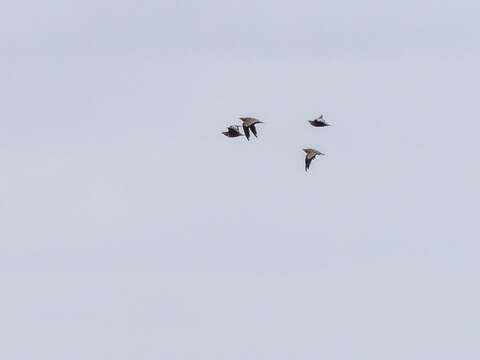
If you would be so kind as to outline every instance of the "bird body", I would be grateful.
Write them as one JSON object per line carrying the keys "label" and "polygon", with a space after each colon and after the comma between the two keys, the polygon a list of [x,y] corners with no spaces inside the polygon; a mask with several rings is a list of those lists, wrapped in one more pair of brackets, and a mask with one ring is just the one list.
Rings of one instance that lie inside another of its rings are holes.
{"label": "bird body", "polygon": [[234,137],[245,136],[240,132],[239,127],[239,125],[232,125],[228,127],[228,131],[221,133],[228,137]]}
{"label": "bird body", "polygon": [[330,126],[330,124],[326,123],[326,122],[323,117],[323,114],[317,118],[313,120],[308,120],[308,121],[312,126],[317,127],[321,127]]}
{"label": "bird body", "polygon": [[306,172],[309,168],[311,161],[318,155],[325,155],[317,150],[309,148],[308,149],[304,149],[302,150],[306,153],[305,162],[305,170]]}
{"label": "bird body", "polygon": [[246,117],[244,118],[239,118],[242,120],[243,124],[243,130],[248,141],[250,137],[250,129],[256,138],[257,137],[257,133],[256,129],[255,124],[264,123],[256,118],[252,118]]}

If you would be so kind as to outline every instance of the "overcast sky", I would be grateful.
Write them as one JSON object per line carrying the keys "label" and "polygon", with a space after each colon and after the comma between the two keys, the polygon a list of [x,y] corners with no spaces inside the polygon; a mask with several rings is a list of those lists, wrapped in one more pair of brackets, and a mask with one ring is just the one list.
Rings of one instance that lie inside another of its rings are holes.
{"label": "overcast sky", "polygon": [[[0,299],[0,356],[6,359],[276,359],[476,359],[480,358],[479,221],[479,171],[480,7],[478,1],[231,1],[34,1],[24,0],[0,6],[0,261],[2,292]],[[243,116],[255,116],[266,123],[257,126],[258,138],[226,138],[220,133]],[[313,147],[327,154],[313,161],[308,173],[304,172],[304,147]],[[306,122],[323,113],[331,128],[313,128]]]}

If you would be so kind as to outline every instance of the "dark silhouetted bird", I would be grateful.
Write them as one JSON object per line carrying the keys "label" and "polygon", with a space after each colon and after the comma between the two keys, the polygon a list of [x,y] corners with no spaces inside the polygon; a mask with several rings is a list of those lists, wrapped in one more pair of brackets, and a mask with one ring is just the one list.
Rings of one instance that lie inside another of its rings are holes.
{"label": "dark silhouetted bird", "polygon": [[263,123],[263,122],[255,118],[240,118],[243,122],[243,127],[244,133],[248,141],[250,137],[250,131],[249,133],[250,129],[256,138],[257,137],[257,133],[256,131],[255,124]]}
{"label": "dark silhouetted bird", "polygon": [[228,131],[221,133],[228,137],[236,137],[243,136],[239,129],[239,125],[232,125],[228,127]]}
{"label": "dark silhouetted bird", "polygon": [[317,127],[321,127],[330,126],[330,124],[326,123],[326,122],[323,117],[323,114],[317,118],[313,120],[308,120],[308,121],[312,126]]}
{"label": "dark silhouetted bird", "polygon": [[304,149],[302,150],[306,153],[305,162],[305,170],[306,172],[309,168],[311,161],[318,155],[326,155],[314,149]]}

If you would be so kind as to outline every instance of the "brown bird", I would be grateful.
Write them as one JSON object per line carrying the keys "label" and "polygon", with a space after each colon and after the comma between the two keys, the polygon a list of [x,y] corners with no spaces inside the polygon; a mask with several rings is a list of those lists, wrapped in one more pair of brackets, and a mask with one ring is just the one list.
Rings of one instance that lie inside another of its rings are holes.
{"label": "brown bird", "polygon": [[257,137],[257,133],[256,131],[255,124],[262,123],[264,123],[263,122],[255,118],[250,118],[246,117],[248,118],[240,118],[243,122],[243,130],[248,141],[250,137],[250,133],[249,130],[251,130],[253,134]]}
{"label": "brown bird", "polygon": [[321,127],[330,126],[330,124],[326,123],[326,122],[323,117],[323,114],[317,118],[313,120],[308,120],[308,121],[312,126],[317,127]]}
{"label": "brown bird", "polygon": [[305,170],[306,172],[309,168],[311,161],[318,155],[326,155],[314,149],[304,149],[302,150],[306,153],[305,162]]}
{"label": "brown bird", "polygon": [[221,133],[228,137],[236,137],[243,136],[239,129],[239,125],[232,125],[228,127],[228,131]]}

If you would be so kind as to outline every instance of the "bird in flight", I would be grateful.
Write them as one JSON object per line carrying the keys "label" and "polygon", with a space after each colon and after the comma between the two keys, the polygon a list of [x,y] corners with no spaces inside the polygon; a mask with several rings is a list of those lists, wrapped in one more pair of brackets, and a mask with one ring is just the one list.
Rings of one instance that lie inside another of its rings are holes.
{"label": "bird in flight", "polygon": [[240,118],[243,122],[243,130],[248,141],[250,137],[250,129],[256,138],[257,136],[257,132],[255,126],[255,124],[263,123],[263,122],[255,118],[251,118],[248,117],[244,118]]}
{"label": "bird in flight", "polygon": [[304,149],[302,150],[306,153],[305,162],[305,171],[307,171],[309,169],[311,161],[318,155],[326,155],[314,149],[310,149],[310,148],[308,149]]}
{"label": "bird in flight", "polygon": [[228,137],[236,137],[243,136],[239,129],[239,125],[232,125],[228,127],[228,131],[221,133]]}
{"label": "bird in flight", "polygon": [[326,122],[323,117],[323,114],[317,118],[313,120],[308,120],[308,121],[312,126],[317,127],[321,127],[330,126],[330,124],[326,123]]}

